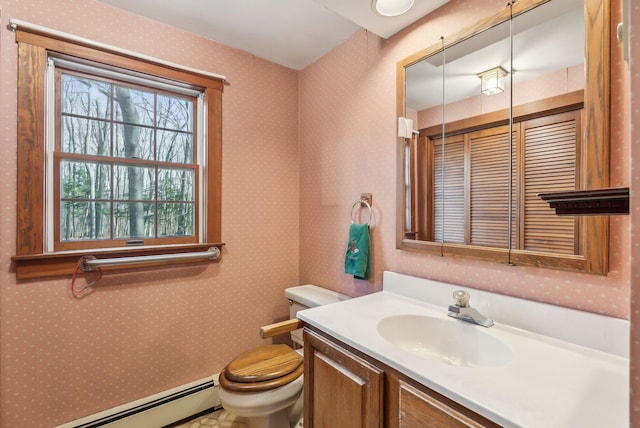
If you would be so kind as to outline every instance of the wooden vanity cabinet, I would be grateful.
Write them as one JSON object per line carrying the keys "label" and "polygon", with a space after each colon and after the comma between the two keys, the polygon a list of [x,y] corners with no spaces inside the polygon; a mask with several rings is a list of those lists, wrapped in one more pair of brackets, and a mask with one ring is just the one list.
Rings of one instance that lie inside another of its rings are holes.
{"label": "wooden vanity cabinet", "polygon": [[304,428],[371,427],[383,428],[383,401],[384,371],[326,339],[305,329],[304,333],[304,362],[305,366],[304,393]]}
{"label": "wooden vanity cabinet", "polygon": [[[398,415],[400,428],[430,427],[431,428],[474,428],[491,427],[498,426],[488,421],[482,423],[463,413],[462,412],[429,394],[401,380],[399,382],[399,410]],[[481,416],[475,415],[478,419]]]}
{"label": "wooden vanity cabinet", "polygon": [[304,424],[305,428],[447,428],[495,428],[501,426],[412,380],[396,370],[332,338],[305,327],[304,332]]}

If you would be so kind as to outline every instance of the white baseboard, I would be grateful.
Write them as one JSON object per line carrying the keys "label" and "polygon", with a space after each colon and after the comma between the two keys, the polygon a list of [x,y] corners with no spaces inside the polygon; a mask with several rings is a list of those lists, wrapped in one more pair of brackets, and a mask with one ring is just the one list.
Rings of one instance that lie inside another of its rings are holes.
{"label": "white baseboard", "polygon": [[218,394],[218,373],[216,375],[196,381],[138,400],[57,426],[56,428],[92,428],[97,427],[120,428],[162,427],[212,408],[217,408],[221,406]]}

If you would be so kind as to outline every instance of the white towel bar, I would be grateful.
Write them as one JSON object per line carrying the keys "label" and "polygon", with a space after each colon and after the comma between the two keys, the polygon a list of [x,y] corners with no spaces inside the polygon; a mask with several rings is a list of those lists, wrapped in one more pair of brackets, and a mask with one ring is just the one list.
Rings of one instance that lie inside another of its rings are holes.
{"label": "white towel bar", "polygon": [[175,262],[191,260],[205,259],[214,260],[218,259],[220,255],[220,251],[218,247],[210,247],[207,251],[187,253],[167,254],[129,257],[107,258],[103,259],[89,258],[85,259],[80,266],[81,271],[91,271],[97,268],[115,266],[120,266],[150,262],[157,262],[168,261]]}
{"label": "white towel bar", "polygon": [[365,198],[362,198],[355,202],[351,208],[350,214],[351,222],[352,224],[356,223],[356,219],[354,215],[354,209],[355,207],[364,205],[368,208],[369,218],[368,224],[370,227],[374,220],[374,216],[373,211],[371,205]]}

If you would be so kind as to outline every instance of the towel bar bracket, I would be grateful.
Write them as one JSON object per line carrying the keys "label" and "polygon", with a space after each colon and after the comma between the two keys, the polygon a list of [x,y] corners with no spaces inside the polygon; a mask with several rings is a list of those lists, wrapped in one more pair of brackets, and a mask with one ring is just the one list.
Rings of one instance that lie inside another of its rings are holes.
{"label": "towel bar bracket", "polygon": [[364,207],[368,205],[371,206],[373,205],[372,200],[372,193],[361,193],[360,198],[360,202],[362,207]]}

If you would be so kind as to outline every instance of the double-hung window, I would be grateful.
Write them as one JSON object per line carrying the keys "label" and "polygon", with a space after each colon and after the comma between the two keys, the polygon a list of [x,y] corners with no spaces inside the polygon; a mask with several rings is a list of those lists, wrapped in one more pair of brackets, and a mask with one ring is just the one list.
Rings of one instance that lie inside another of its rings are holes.
{"label": "double-hung window", "polygon": [[50,138],[52,163],[48,168],[53,174],[47,202],[51,226],[48,230],[49,248],[55,250],[136,245],[190,243],[198,241],[200,215],[196,198],[199,193],[199,155],[203,150],[200,136],[194,126],[201,110],[198,91],[187,92],[171,86],[160,89],[148,82],[143,86],[129,81],[126,74],[107,79],[99,68],[76,67],[93,73],[78,72],[55,65],[57,61],[52,60],[48,71],[55,82],[50,98],[55,100],[55,114],[47,116],[52,122],[46,129],[60,129]]}
{"label": "double-hung window", "polygon": [[18,103],[18,218],[16,268],[19,278],[70,272],[79,255],[96,253],[117,257],[199,251],[212,246],[220,246],[221,106],[222,79],[146,58],[135,58],[107,48],[82,45],[59,35],[47,38],[19,28],[16,32],[19,48]]}

